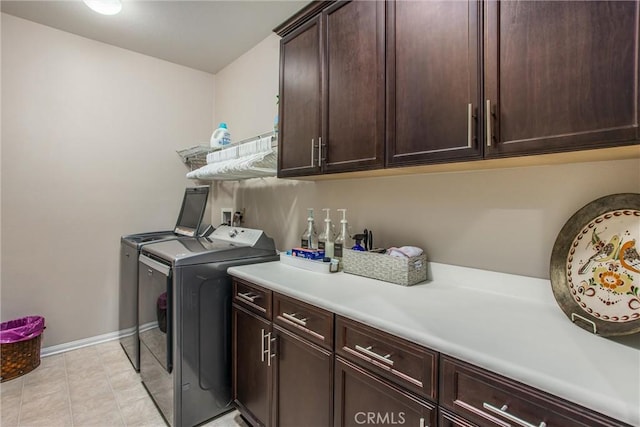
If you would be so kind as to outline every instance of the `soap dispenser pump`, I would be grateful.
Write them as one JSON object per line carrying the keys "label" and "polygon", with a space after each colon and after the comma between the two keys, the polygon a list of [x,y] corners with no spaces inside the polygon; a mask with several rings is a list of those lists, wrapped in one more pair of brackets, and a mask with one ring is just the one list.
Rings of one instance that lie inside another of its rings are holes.
{"label": "soap dispenser pump", "polygon": [[341,226],[340,232],[334,243],[334,257],[342,260],[343,254],[343,250],[344,246],[349,247],[348,245],[350,237],[348,231],[348,224],[346,218],[346,209],[337,209],[337,211],[342,212],[342,218],[340,222]]}
{"label": "soap dispenser pump", "polygon": [[334,254],[334,240],[332,222],[330,218],[330,208],[324,208],[323,211],[326,211],[326,217],[324,220],[325,226],[323,232],[319,235],[318,240],[318,250],[324,250],[326,256],[324,257],[333,258]]}
{"label": "soap dispenser pump", "polygon": [[318,238],[314,222],[314,212],[313,208],[308,208],[307,228],[301,237],[301,247],[308,249],[318,249]]}

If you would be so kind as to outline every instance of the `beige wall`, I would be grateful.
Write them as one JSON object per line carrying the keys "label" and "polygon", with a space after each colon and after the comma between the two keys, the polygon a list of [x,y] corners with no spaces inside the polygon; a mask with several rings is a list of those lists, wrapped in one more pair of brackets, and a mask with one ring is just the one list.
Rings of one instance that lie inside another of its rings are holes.
{"label": "beige wall", "polygon": [[124,234],[173,228],[185,186],[197,184],[185,179],[186,168],[175,151],[208,141],[212,127],[214,76],[63,32],[2,13],[2,248],[1,319],[6,320],[31,314],[44,315],[47,323],[44,345],[49,346],[118,331],[118,273],[119,237]]}
{"label": "beige wall", "polygon": [[[355,232],[366,227],[373,230],[376,246],[416,245],[424,248],[432,261],[544,278],[548,278],[549,259],[556,236],[564,224],[576,210],[598,197],[618,192],[640,192],[640,159],[628,160],[421,175],[314,182],[269,179],[255,179],[238,183],[217,184],[213,207],[214,216],[218,205],[234,203],[234,209],[245,208],[246,226],[262,228],[275,239],[279,249],[284,250],[296,245],[305,225],[307,207],[314,207],[319,218],[321,208],[331,208],[333,221],[338,226],[339,217],[336,208],[348,208],[347,217]],[[216,116],[233,124],[232,131],[245,137],[268,129],[275,113],[270,99],[278,89],[278,65],[277,36],[270,36],[255,48],[216,75]],[[262,84],[256,85],[255,64],[261,64]]]}
{"label": "beige wall", "polygon": [[[215,76],[96,42],[2,14],[2,106],[1,197],[1,320],[32,314],[45,315],[48,325],[44,346],[49,346],[117,331],[119,235],[173,227],[184,186],[200,184],[184,178],[186,169],[174,151],[207,141],[219,121],[227,122],[236,141],[272,130],[276,110],[275,97],[278,91],[278,37],[273,34]],[[640,160],[627,160],[554,166],[320,182],[262,179],[231,183],[212,183],[211,222],[219,223],[221,207],[246,208],[246,226],[266,229],[282,250],[295,245],[304,224],[307,207],[332,208],[332,219],[339,220],[335,208],[347,208],[352,229],[372,228],[379,246],[410,244],[424,246],[431,260],[547,278],[549,254],[558,231],[573,212],[596,197],[617,192],[640,192]]]}

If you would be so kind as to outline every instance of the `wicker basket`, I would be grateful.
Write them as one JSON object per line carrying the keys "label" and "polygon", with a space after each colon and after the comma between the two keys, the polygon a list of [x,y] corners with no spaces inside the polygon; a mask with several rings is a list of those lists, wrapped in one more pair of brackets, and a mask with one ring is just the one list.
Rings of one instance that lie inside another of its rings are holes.
{"label": "wicker basket", "polygon": [[41,334],[33,338],[27,340],[6,344],[0,344],[0,358],[1,362],[0,371],[0,382],[8,381],[30,372],[39,366],[41,362],[40,357],[40,351],[42,335]]}
{"label": "wicker basket", "polygon": [[424,253],[419,256],[409,258],[405,257],[401,258],[372,252],[366,252],[343,249],[343,272],[358,275],[389,282],[405,286],[409,286],[426,280],[427,276],[427,263],[426,254]]}

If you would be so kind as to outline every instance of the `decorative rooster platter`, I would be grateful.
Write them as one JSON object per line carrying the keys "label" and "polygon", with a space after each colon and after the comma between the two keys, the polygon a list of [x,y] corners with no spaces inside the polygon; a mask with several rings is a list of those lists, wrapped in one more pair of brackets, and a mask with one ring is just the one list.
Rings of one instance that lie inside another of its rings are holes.
{"label": "decorative rooster platter", "polygon": [[550,275],[554,296],[564,312],[576,325],[602,336],[622,335],[640,332],[640,194],[627,193],[610,195],[593,201],[579,210],[569,219],[560,232],[554,245],[551,258]]}

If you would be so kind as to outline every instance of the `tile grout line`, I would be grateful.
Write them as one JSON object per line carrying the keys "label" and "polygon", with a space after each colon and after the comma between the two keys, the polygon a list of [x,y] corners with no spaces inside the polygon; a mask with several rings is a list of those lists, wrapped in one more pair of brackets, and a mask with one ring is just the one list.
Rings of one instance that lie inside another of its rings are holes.
{"label": "tile grout line", "polygon": [[127,425],[124,418],[119,400],[114,389],[113,388],[112,384],[111,377],[109,373],[104,364],[103,355],[103,353],[98,352],[103,370],[106,374],[108,383],[113,397],[118,408],[118,412],[121,420],[122,421],[122,425],[126,427]]}
{"label": "tile grout line", "polygon": [[18,413],[17,426],[20,426],[20,422],[22,410],[23,397],[24,391],[25,381],[23,377],[22,382],[20,394],[20,399]]}
{"label": "tile grout line", "polygon": [[75,427],[74,420],[73,412],[70,394],[70,386],[67,367],[66,358],[63,353],[62,357],[64,368],[65,374],[65,378],[67,393],[67,399],[70,416],[71,426]]}

